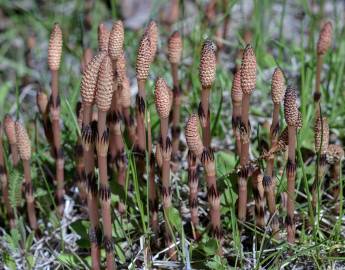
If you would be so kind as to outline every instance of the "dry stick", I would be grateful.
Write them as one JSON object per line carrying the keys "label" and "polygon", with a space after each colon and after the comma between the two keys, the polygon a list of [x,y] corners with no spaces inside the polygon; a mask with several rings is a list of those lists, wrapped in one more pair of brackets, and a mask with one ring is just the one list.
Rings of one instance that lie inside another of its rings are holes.
{"label": "dry stick", "polygon": [[242,93],[241,84],[240,71],[236,71],[234,75],[231,92],[231,96],[233,108],[232,113],[232,128],[234,136],[235,136],[236,152],[237,155],[240,156],[241,150],[240,123],[241,125],[241,113]]}
{"label": "dry stick", "polygon": [[33,189],[31,177],[30,159],[31,157],[31,142],[26,130],[18,121],[15,124],[15,129],[16,135],[19,154],[23,162],[24,173],[25,187],[25,194],[27,206],[27,212],[30,226],[37,236],[40,234],[36,216],[35,207],[35,203],[33,193]]}
{"label": "dry stick", "polygon": [[57,22],[54,26],[50,36],[48,51],[48,65],[51,72],[51,91],[52,89],[50,104],[50,111],[52,124],[54,144],[56,155],[56,179],[57,187],[56,196],[58,207],[58,212],[62,217],[64,210],[64,163],[63,150],[61,144],[60,116],[60,100],[58,88],[58,73],[60,65],[62,50],[62,32]]}
{"label": "dry stick", "polygon": [[92,121],[92,109],[94,101],[98,72],[102,60],[106,53],[101,51],[100,53],[96,54],[88,65],[83,75],[80,89],[82,98],[83,106],[82,131],[83,155],[85,167],[85,173],[88,184],[88,194],[87,201],[90,221],[91,225],[89,234],[91,245],[92,269],[100,269],[100,253],[101,231],[99,227],[98,202],[98,190],[97,181],[95,177],[94,168],[95,164],[94,157],[94,150],[95,130],[92,130],[91,119]]}
{"label": "dry stick", "polygon": [[338,199],[339,201],[339,196],[340,190],[339,186],[341,167],[341,162],[344,157],[344,151],[341,146],[332,144],[331,143],[328,147],[327,154],[327,159],[330,164],[330,171],[331,185],[332,187],[331,192],[333,196],[333,198],[334,210],[335,214],[339,214],[340,206]]}
{"label": "dry stick", "polygon": [[111,98],[113,94],[112,64],[109,56],[105,56],[100,66],[97,84],[96,101],[98,110],[97,135],[97,151],[99,174],[99,191],[101,202],[103,223],[104,243],[106,254],[106,263],[107,269],[115,269],[115,263],[113,251],[114,251],[112,236],[111,202],[110,200],[111,192],[109,187],[107,167],[107,156],[109,144],[109,133],[106,124],[107,113],[111,105]]}
{"label": "dry stick", "polygon": [[2,189],[3,201],[4,202],[7,213],[7,217],[9,221],[9,224],[11,229],[15,228],[16,224],[15,219],[14,212],[10,203],[9,197],[8,182],[8,177],[5,164],[3,147],[2,140],[2,134],[3,130],[0,122],[0,181]]}
{"label": "dry stick", "polygon": [[327,21],[323,26],[320,32],[319,37],[317,44],[317,59],[316,76],[315,87],[314,98],[316,114],[317,118],[319,116],[320,112],[319,107],[320,109],[320,102],[321,96],[320,87],[321,77],[321,73],[323,62],[323,58],[327,51],[331,46],[332,38],[332,33],[333,31],[331,22]]}
{"label": "dry stick", "polygon": [[289,244],[294,244],[295,240],[295,223],[294,216],[295,188],[296,166],[296,155],[295,151],[296,145],[296,129],[298,125],[299,119],[299,114],[296,103],[297,97],[296,90],[289,85],[285,93],[284,104],[284,108],[285,120],[288,126],[288,159],[286,171],[287,171],[287,193],[288,197],[287,204],[287,215],[286,219],[287,233],[287,239]]}
{"label": "dry stick", "polygon": [[[271,92],[273,104],[272,125],[271,123],[270,134],[271,147],[276,147],[278,142],[279,126],[279,117],[280,105],[283,99],[285,91],[285,86],[284,77],[283,73],[280,68],[276,68],[273,73],[271,87]],[[275,239],[279,239],[279,224],[278,217],[276,214],[275,189],[274,161],[275,154],[271,154],[267,160],[267,164],[266,173],[263,178],[263,183],[265,191],[265,195],[267,199],[268,209],[270,214],[271,222],[272,234]]]}
{"label": "dry stick", "polygon": [[199,238],[199,234],[197,230],[199,224],[198,209],[198,181],[199,183],[197,168],[197,158],[194,153],[190,150],[188,152],[188,182],[190,191],[189,196],[189,203],[191,215],[191,221],[193,232],[193,236],[194,240],[198,239]]}
{"label": "dry stick", "polygon": [[245,49],[242,61],[241,70],[241,88],[243,92],[242,102],[241,121],[241,147],[240,164],[241,168],[239,173],[238,186],[239,190],[238,209],[238,219],[242,222],[244,222],[246,218],[247,202],[247,184],[249,173],[248,167],[249,157],[250,130],[249,117],[250,95],[255,88],[256,82],[256,60],[254,52],[251,46],[247,45]]}
{"label": "dry stick", "polygon": [[[169,37],[168,44],[168,58],[171,65],[171,71],[173,82],[173,98],[172,121],[172,157],[173,161],[178,161],[178,156],[180,137],[180,116],[181,90],[179,86],[178,68],[181,60],[182,52],[182,40],[180,35],[178,31],[176,31]],[[173,165],[173,170],[175,170],[179,167]]]}
{"label": "dry stick", "polygon": [[15,168],[18,164],[19,160],[19,156],[15,131],[15,123],[10,115],[6,114],[4,120],[4,129],[10,145],[11,156],[13,165]]}
{"label": "dry stick", "polygon": [[205,147],[209,147],[211,143],[210,115],[209,104],[209,97],[212,85],[215,79],[216,69],[216,45],[210,40],[206,40],[203,45],[202,49],[200,62],[199,69],[199,77],[201,84],[202,88],[201,95],[201,102],[199,108],[199,115],[200,121],[202,125],[203,139],[203,143]]}
{"label": "dry stick", "polygon": [[[170,175],[170,165],[171,155],[172,151],[170,138],[168,136],[169,116],[172,104],[171,91],[167,85],[164,79],[158,78],[155,84],[155,103],[157,112],[160,118],[160,130],[161,138],[162,162],[161,174],[162,184],[162,193],[163,205],[165,220],[165,236],[166,246],[169,247],[172,243],[172,237],[168,223],[170,222],[167,218],[168,211],[171,206],[171,198]],[[168,252],[170,257],[175,260],[176,258],[176,252],[174,247],[171,247]]]}
{"label": "dry stick", "polygon": [[325,173],[326,167],[326,153],[328,148],[329,142],[329,127],[328,122],[326,117],[318,117],[316,121],[314,129],[315,149],[316,154],[320,156],[317,157],[317,163],[315,177],[314,182],[312,186],[312,205],[315,210],[319,198],[319,193],[320,185],[322,184]]}

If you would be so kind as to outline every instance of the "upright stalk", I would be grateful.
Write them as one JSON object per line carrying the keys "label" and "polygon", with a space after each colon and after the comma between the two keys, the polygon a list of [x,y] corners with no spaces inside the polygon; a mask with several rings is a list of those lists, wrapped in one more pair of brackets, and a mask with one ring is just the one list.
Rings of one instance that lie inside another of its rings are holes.
{"label": "upright stalk", "polygon": [[98,201],[98,192],[97,181],[94,170],[95,164],[94,156],[95,138],[95,131],[91,129],[92,106],[91,104],[84,103],[83,114],[82,134],[83,152],[83,157],[85,168],[85,175],[87,183],[87,202],[90,224],[89,236],[91,244],[92,269],[100,269],[100,251],[101,237],[102,233],[99,226]]}
{"label": "upright stalk", "polygon": [[287,172],[287,193],[288,197],[287,204],[287,216],[286,220],[287,230],[287,239],[289,243],[293,244],[295,241],[295,226],[294,213],[295,205],[294,207],[295,199],[295,188],[296,166],[295,160],[296,134],[296,129],[293,125],[288,127],[289,137],[288,153]]}
{"label": "upright stalk", "polygon": [[14,212],[10,203],[9,197],[8,182],[8,177],[5,164],[3,148],[2,139],[2,126],[0,122],[0,181],[2,189],[2,193],[3,199],[5,206],[9,223],[11,229],[15,228],[16,224],[15,219]]}
{"label": "upright stalk", "polygon": [[249,103],[250,95],[244,93],[242,100],[241,124],[241,146],[240,165],[241,169],[240,170],[238,182],[239,193],[238,202],[238,219],[242,222],[244,222],[246,218],[247,202],[247,183],[249,175],[247,165],[248,167],[249,155],[250,131],[249,120],[248,116],[249,110]]}
{"label": "upright stalk", "polygon": [[326,154],[328,149],[329,141],[329,127],[328,122],[326,117],[318,117],[315,124],[314,131],[315,146],[315,150],[317,157],[316,162],[316,166],[315,179],[312,188],[312,205],[314,209],[315,209],[319,200],[319,191],[325,174],[327,163]]}
{"label": "upright stalk", "polygon": [[98,202],[98,189],[97,180],[95,176],[94,167],[95,166],[94,153],[95,139],[97,130],[93,129],[92,122],[93,106],[97,83],[99,67],[106,54],[105,52],[100,52],[95,55],[87,66],[83,74],[80,89],[83,105],[82,132],[83,156],[85,167],[85,173],[88,185],[88,191],[87,200],[90,223],[90,230],[89,235],[91,246],[92,269],[100,269],[100,255],[101,231],[99,227]]}
{"label": "upright stalk", "polygon": [[112,235],[111,203],[111,191],[109,187],[107,164],[107,158],[109,143],[109,132],[106,125],[107,113],[111,105],[111,98],[113,94],[113,89],[112,66],[110,56],[105,56],[100,66],[98,74],[96,98],[96,102],[98,110],[97,135],[97,151],[99,175],[99,192],[102,210],[104,243],[106,254],[106,265],[107,269],[115,269],[114,251]]}
{"label": "upright stalk", "polygon": [[242,98],[241,125],[241,146],[240,165],[240,169],[238,183],[239,194],[238,203],[238,219],[242,222],[244,222],[246,218],[247,200],[247,183],[249,175],[249,170],[248,166],[249,158],[250,131],[249,114],[250,98],[251,94],[254,90],[256,85],[256,59],[253,48],[249,45],[247,45],[244,51],[242,60],[241,69],[241,87],[243,94]]}
{"label": "upright stalk", "polygon": [[194,153],[190,150],[188,152],[188,173],[189,195],[189,202],[191,217],[191,222],[193,230],[193,237],[195,241],[199,236],[197,232],[198,224],[199,226],[198,207],[198,181],[199,183],[197,168],[197,158]]}
{"label": "upright stalk", "polygon": [[36,234],[39,233],[39,230],[36,215],[35,209],[35,205],[33,193],[33,188],[31,178],[30,160],[23,160],[24,175],[25,183],[25,194],[27,205],[27,212],[29,219],[29,223],[31,228]]}
{"label": "upright stalk", "polygon": [[[179,32],[175,31],[169,38],[168,43],[168,58],[171,65],[171,71],[173,82],[173,98],[172,121],[172,157],[173,161],[177,161],[177,157],[179,149],[180,133],[180,100],[181,90],[179,85],[178,68],[181,60],[182,52],[182,40]],[[177,166],[173,166],[173,169],[177,169]]]}
{"label": "upright stalk", "polygon": [[[280,68],[276,68],[273,73],[271,87],[271,92],[273,104],[272,125],[271,123],[270,134],[271,148],[275,148],[278,143],[279,125],[279,121],[280,105],[283,99],[285,91],[285,82],[283,73]],[[275,156],[273,152],[269,157],[268,155],[266,172],[263,178],[263,184],[264,188],[271,220],[272,235],[273,235],[275,239],[279,239],[279,223],[277,213],[275,198],[275,185],[274,162]]]}
{"label": "upright stalk", "polygon": [[56,181],[57,185],[56,196],[58,208],[58,212],[62,217],[64,210],[64,193],[65,195],[64,186],[64,157],[63,150],[61,144],[60,116],[60,99],[59,95],[58,86],[59,71],[62,51],[62,32],[58,24],[54,24],[54,26],[50,36],[48,51],[48,65],[51,72],[51,91],[50,110],[52,125],[54,146],[56,154],[55,156],[56,160]]}
{"label": "upright stalk", "polygon": [[[171,144],[170,138],[168,136],[169,116],[172,104],[171,95],[171,91],[167,85],[164,79],[158,78],[155,85],[155,103],[157,112],[160,118],[160,128],[161,140],[160,145],[162,152],[162,166],[161,170],[162,190],[163,207],[164,211],[165,223],[165,238],[166,246],[169,247],[173,243],[169,225],[169,221],[167,217],[168,211],[171,206],[171,198],[170,175],[170,165],[172,149]],[[171,258],[176,259],[176,252],[174,247],[171,247],[168,252]]]}
{"label": "upright stalk", "polygon": [[297,98],[296,90],[289,85],[285,93],[284,102],[284,112],[285,120],[288,126],[288,158],[286,171],[287,173],[287,215],[286,219],[287,233],[287,237],[288,243],[293,244],[295,243],[295,227],[294,212],[295,208],[294,204],[295,200],[295,189],[296,167],[296,154],[295,150],[296,146],[296,132],[300,122],[299,117],[299,113],[296,102]]}
{"label": "upright stalk", "polygon": [[25,195],[27,207],[27,213],[29,221],[30,226],[37,236],[41,235],[40,234],[36,216],[35,207],[35,203],[33,193],[33,187],[31,177],[30,158],[31,160],[31,142],[26,130],[19,122],[15,122],[15,129],[18,148],[20,157],[23,162],[24,173],[25,187]]}
{"label": "upright stalk", "polygon": [[331,192],[333,197],[334,211],[335,214],[339,214],[340,206],[339,199],[340,189],[339,184],[341,172],[341,162],[344,157],[344,151],[342,147],[339,145],[331,144],[328,146],[327,155],[327,160],[330,165],[330,174]]}
{"label": "upright stalk", "polygon": [[321,94],[320,90],[321,78],[321,74],[323,62],[323,58],[326,53],[331,46],[332,38],[332,31],[333,33],[332,25],[330,21],[327,21],[323,26],[320,32],[319,37],[317,44],[317,63],[316,70],[315,87],[314,98],[316,114],[316,117],[318,117],[320,113],[320,104]]}
{"label": "upright stalk", "polygon": [[199,117],[201,122],[203,135],[203,143],[205,147],[209,147],[211,143],[210,115],[209,106],[209,97],[211,88],[213,83],[215,79],[216,69],[216,45],[210,40],[206,40],[203,45],[201,54],[199,70],[199,77],[201,84],[202,88],[201,95],[201,102],[199,108]]}
{"label": "upright stalk", "polygon": [[237,156],[240,156],[241,152],[241,138],[240,134],[241,118],[242,95],[240,72],[236,71],[234,75],[231,92],[232,106],[233,106],[232,115],[232,127],[233,133],[235,137],[236,152]]}
{"label": "upright stalk", "polygon": [[220,195],[217,188],[216,177],[216,168],[214,158],[214,154],[212,150],[205,148],[203,152],[201,157],[201,161],[204,167],[206,174],[207,188],[208,200],[210,207],[210,217],[212,236],[218,241],[219,245],[218,253],[222,255],[222,237],[220,207]]}
{"label": "upright stalk", "polygon": [[15,167],[18,165],[19,161],[19,155],[18,151],[16,135],[15,130],[15,123],[11,116],[7,114],[4,119],[4,128],[10,147],[11,157],[14,168]]}

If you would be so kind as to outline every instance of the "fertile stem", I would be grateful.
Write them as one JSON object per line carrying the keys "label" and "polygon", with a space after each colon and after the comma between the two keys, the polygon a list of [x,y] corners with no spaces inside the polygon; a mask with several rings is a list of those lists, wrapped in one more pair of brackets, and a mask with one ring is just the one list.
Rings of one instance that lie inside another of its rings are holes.
{"label": "fertile stem", "polygon": [[3,200],[6,208],[7,213],[7,217],[9,221],[9,224],[11,229],[15,228],[16,224],[15,219],[14,212],[12,208],[9,200],[8,179],[4,160],[3,151],[2,138],[0,138],[0,181],[2,189]]}
{"label": "fertile stem", "polygon": [[101,231],[99,227],[98,200],[98,194],[97,181],[95,177],[94,168],[95,164],[94,157],[94,140],[95,134],[91,127],[92,105],[85,103],[83,111],[83,126],[82,130],[83,150],[83,155],[85,167],[85,174],[87,179],[88,187],[88,191],[87,200],[89,216],[91,226],[89,234],[90,237],[91,247],[92,269],[100,269],[100,248],[99,248],[101,241]]}
{"label": "fertile stem", "polygon": [[30,160],[23,160],[24,175],[25,183],[25,195],[27,206],[27,212],[31,229],[37,234],[39,234],[39,230],[37,222],[36,214],[35,209],[35,205],[33,193],[33,188],[31,178]]}
{"label": "fertile stem", "polygon": [[52,92],[51,99],[50,110],[52,121],[52,126],[54,138],[54,145],[56,152],[56,179],[57,187],[56,196],[58,207],[58,212],[62,217],[64,209],[64,193],[65,195],[64,186],[64,161],[63,150],[61,146],[61,141],[60,118],[60,101],[58,93],[58,70],[51,70],[51,80],[52,78],[51,85]]}
{"label": "fertile stem", "polygon": [[173,81],[173,97],[172,118],[172,157],[175,161],[179,150],[180,124],[180,98],[181,92],[179,87],[178,70],[178,64],[176,63],[171,63],[171,69]]}
{"label": "fertile stem", "polygon": [[250,137],[249,114],[249,109],[250,95],[243,93],[242,105],[241,120],[241,147],[240,164],[241,168],[238,183],[239,190],[238,211],[238,218],[241,222],[245,221],[246,217],[247,203],[247,191],[248,171],[249,149]]}
{"label": "fertile stem", "polygon": [[320,88],[321,80],[321,73],[323,62],[323,55],[321,54],[317,54],[317,58],[316,75],[315,86],[314,99],[316,111],[316,118],[319,116],[320,112],[320,105],[319,107],[321,96]]}
{"label": "fertile stem", "polygon": [[99,178],[99,192],[101,201],[103,222],[104,244],[105,249],[106,253],[106,263],[107,269],[115,269],[115,264],[113,252],[114,250],[112,236],[111,206],[110,203],[111,192],[109,186],[108,180],[107,165],[107,155],[109,143],[109,134],[106,125],[106,118],[107,112],[99,110],[98,113],[98,118],[97,127],[98,131],[97,135],[97,154],[98,158]]}
{"label": "fertile stem", "polygon": [[[189,201],[191,216],[191,223],[193,227],[193,232],[194,232],[198,226],[199,225],[198,208],[198,181],[197,162],[197,158],[193,152],[189,150],[188,153],[188,180],[190,192],[189,195]],[[193,234],[193,238],[196,240],[198,238],[198,234],[194,233]]]}
{"label": "fertile stem", "polygon": [[210,87],[206,88],[203,88],[201,92],[201,100],[199,112],[199,116],[202,128],[203,139],[203,143],[205,147],[209,147],[211,142],[210,118],[209,103]]}
{"label": "fertile stem", "polygon": [[288,126],[288,138],[289,136],[288,143],[289,141],[288,150],[287,175],[287,196],[288,194],[287,203],[287,215],[286,219],[287,231],[287,239],[290,244],[293,244],[295,241],[295,228],[294,213],[295,205],[294,207],[295,197],[295,187],[296,167],[295,158],[296,136],[296,127],[292,126]]}

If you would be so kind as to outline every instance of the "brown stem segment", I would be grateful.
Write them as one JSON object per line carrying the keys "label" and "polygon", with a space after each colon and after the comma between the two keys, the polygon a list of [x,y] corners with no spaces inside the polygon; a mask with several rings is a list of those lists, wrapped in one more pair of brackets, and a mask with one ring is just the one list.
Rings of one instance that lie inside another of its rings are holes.
{"label": "brown stem segment", "polygon": [[95,134],[91,127],[92,105],[88,104],[84,104],[83,117],[82,139],[83,143],[83,155],[85,167],[85,174],[87,179],[88,191],[87,200],[90,223],[91,223],[90,234],[91,247],[92,269],[100,269],[100,252],[101,232],[99,226],[98,203],[98,194],[97,181],[95,177],[94,170],[95,163],[94,158],[94,140]]}
{"label": "brown stem segment", "polygon": [[136,114],[137,120],[137,147],[140,152],[144,152],[146,149],[146,141],[145,120],[145,101],[146,97],[145,88],[145,80],[138,80],[138,89],[137,102],[136,106],[137,106],[136,110],[137,110]]}
{"label": "brown stem segment", "polygon": [[[162,136],[165,134],[161,134],[162,138],[161,144],[162,156],[162,164],[161,173],[162,185],[162,189],[163,209],[166,217],[168,211],[171,206],[171,197],[170,176],[170,172],[171,150],[172,152],[170,139],[168,136],[164,137]],[[164,232],[165,237],[166,247],[172,245],[173,241],[169,225],[168,226],[169,221],[167,218],[165,221],[165,234]],[[174,247],[171,247],[168,252],[169,256],[174,260],[176,259],[176,252]],[[167,119],[161,119],[161,125],[165,126],[164,122],[169,120]]]}
{"label": "brown stem segment", "polygon": [[39,234],[39,230],[37,222],[36,214],[35,209],[35,205],[33,193],[33,188],[31,178],[30,160],[23,160],[24,175],[25,183],[25,195],[27,206],[27,212],[30,226],[33,231],[37,234]]}
{"label": "brown stem segment", "polygon": [[[274,158],[275,156],[274,153],[268,157],[267,163],[266,174],[263,178],[263,185],[270,215],[271,221],[272,234],[274,238],[278,240],[280,236],[279,235],[279,223],[276,211],[275,190],[274,164]],[[276,147],[278,141],[279,127],[279,117],[280,103],[274,103],[271,128],[270,127],[270,132],[271,148]]]}
{"label": "brown stem segment", "polygon": [[339,186],[341,167],[341,161],[336,161],[336,163],[331,165],[330,169],[331,183],[332,187],[331,191],[333,196],[333,201],[335,206],[334,208],[334,212],[337,214],[339,214],[340,207],[339,200],[339,196],[340,190]]}
{"label": "brown stem segment", "polygon": [[178,64],[176,63],[171,63],[171,69],[173,81],[173,97],[172,118],[172,157],[175,161],[178,154],[179,149],[180,123],[180,95],[181,95],[179,86],[178,71]]}
{"label": "brown stem segment", "polygon": [[133,144],[135,144],[136,140],[136,130],[133,119],[130,113],[130,108],[123,108],[122,111],[124,119],[125,125],[125,126],[130,142]]}
{"label": "brown stem segment", "polygon": [[98,111],[98,118],[97,127],[98,131],[97,136],[97,154],[98,158],[99,178],[100,185],[99,188],[99,193],[101,201],[103,222],[104,242],[105,249],[106,253],[106,265],[107,269],[115,269],[115,263],[113,251],[114,251],[113,245],[112,234],[111,207],[110,202],[111,192],[109,186],[108,180],[107,163],[107,157],[109,142],[109,134],[106,125],[106,119],[107,113],[103,111]]}
{"label": "brown stem segment", "polygon": [[247,192],[248,170],[247,165],[248,167],[249,153],[250,134],[249,115],[249,109],[250,95],[243,93],[242,103],[241,122],[241,145],[240,166],[241,166],[238,183],[239,192],[238,207],[238,219],[242,222],[244,222],[246,218],[247,202]]}
{"label": "brown stem segment", "polygon": [[203,143],[205,147],[209,147],[211,142],[210,118],[209,103],[210,87],[206,88],[203,87],[201,93],[201,102],[199,110],[199,116],[202,128],[203,138]]}
{"label": "brown stem segment", "polygon": [[18,165],[19,161],[19,156],[18,149],[16,144],[10,144],[11,155],[13,166],[16,167]]}
{"label": "brown stem segment", "polygon": [[12,208],[9,200],[8,187],[8,179],[4,160],[3,151],[3,147],[1,137],[0,140],[0,183],[1,183],[3,199],[7,213],[7,217],[9,221],[9,224],[11,229],[15,228],[16,224],[15,219],[14,212]]}
{"label": "brown stem segment", "polygon": [[321,154],[318,163],[319,163],[315,170],[317,170],[314,182],[312,186],[312,205],[315,210],[319,199],[318,196],[318,191],[320,187],[322,184],[326,169],[326,154]]}
{"label": "brown stem segment", "polygon": [[264,193],[263,182],[262,184],[263,178],[261,174],[259,169],[254,172],[252,176],[253,186],[253,193],[255,201],[255,215],[256,225],[261,228],[264,228],[265,224],[264,213]]}
{"label": "brown stem segment", "polygon": [[54,138],[54,145],[56,152],[56,178],[57,188],[56,195],[58,207],[58,212],[62,217],[64,209],[64,193],[65,195],[64,186],[64,163],[63,150],[61,144],[60,116],[60,100],[58,92],[58,70],[51,70],[51,86],[52,92],[51,99],[50,110],[52,121],[52,126]]}
{"label": "brown stem segment", "polygon": [[[199,223],[198,210],[198,183],[197,162],[197,158],[193,153],[193,152],[189,150],[188,153],[188,182],[190,191],[189,195],[189,201],[191,216],[191,222],[194,230],[198,227]],[[193,233],[193,237],[195,240],[199,237],[197,233]]]}
{"label": "brown stem segment", "polygon": [[295,185],[296,167],[295,158],[296,136],[296,127],[288,126],[288,132],[289,140],[288,151],[287,174],[287,193],[288,197],[287,202],[287,215],[286,219],[287,233],[287,239],[289,244],[294,244],[295,240],[295,230],[294,215],[294,211],[295,207],[294,206]]}
{"label": "brown stem segment", "polygon": [[317,60],[316,73],[315,90],[314,95],[314,99],[316,111],[316,115],[317,117],[320,113],[320,105],[319,107],[321,96],[320,86],[321,82],[321,73],[323,62],[323,55],[319,54],[317,54]]}
{"label": "brown stem segment", "polygon": [[233,103],[232,120],[232,125],[233,133],[235,137],[236,151],[236,153],[239,157],[241,154],[241,138],[240,134],[241,116],[241,105],[238,105]]}
{"label": "brown stem segment", "polygon": [[155,157],[153,153],[151,152],[150,157],[150,161],[149,182],[149,202],[150,218],[150,222],[152,230],[157,240],[158,236],[159,229],[158,210],[158,206],[159,202],[158,201],[156,188],[155,179]]}
{"label": "brown stem segment", "polygon": [[220,245],[217,253],[222,254],[222,232],[221,228],[220,209],[220,195],[217,188],[216,177],[216,171],[214,159],[214,154],[212,150],[205,148],[202,154],[201,161],[204,167],[206,174],[208,200],[210,207],[210,219],[213,237],[214,237],[218,240]]}

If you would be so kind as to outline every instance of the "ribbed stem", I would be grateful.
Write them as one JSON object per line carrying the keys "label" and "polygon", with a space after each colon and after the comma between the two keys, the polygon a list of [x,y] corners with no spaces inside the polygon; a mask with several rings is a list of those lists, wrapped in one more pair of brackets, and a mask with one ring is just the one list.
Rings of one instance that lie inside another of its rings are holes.
{"label": "ribbed stem", "polygon": [[318,193],[319,194],[318,190],[320,189],[320,185],[322,185],[326,169],[326,158],[325,154],[321,154],[318,162],[318,166],[316,166],[315,180],[312,186],[312,205],[315,210],[319,199]]}
{"label": "ribbed stem", "polygon": [[233,103],[232,120],[232,126],[234,137],[235,135],[236,153],[239,157],[240,156],[241,150],[241,141],[240,130],[241,112],[241,104]]}
{"label": "ribbed stem", "polygon": [[246,218],[247,202],[247,186],[248,176],[247,165],[249,157],[250,130],[249,121],[249,113],[250,95],[243,93],[242,104],[241,119],[241,123],[243,131],[243,134],[241,134],[241,147],[240,164],[242,173],[240,175],[238,182],[239,191],[238,208],[238,219],[243,222]]}
{"label": "ribbed stem", "polygon": [[10,144],[11,155],[13,166],[16,167],[18,165],[19,161],[19,156],[18,149],[16,144]]}
{"label": "ribbed stem", "polygon": [[[267,163],[266,174],[264,177],[264,185],[265,195],[267,200],[268,208],[270,214],[271,222],[272,233],[275,239],[279,239],[279,223],[275,215],[277,215],[276,211],[275,190],[274,166],[274,158],[275,156],[274,153],[268,157]],[[279,116],[280,104],[274,103],[273,106],[272,122],[270,130],[271,149],[277,145],[279,132]]]}
{"label": "ribbed stem", "polygon": [[99,180],[100,184],[99,189],[101,202],[103,223],[104,242],[106,253],[106,265],[107,269],[115,269],[115,264],[113,252],[112,228],[111,209],[110,201],[111,193],[108,182],[107,161],[107,155],[109,143],[109,137],[108,132],[106,126],[106,117],[107,113],[99,110],[98,113],[98,119],[97,126],[98,132],[97,151],[99,174]]}
{"label": "ribbed stem", "polygon": [[[88,184],[88,191],[87,200],[88,208],[90,223],[91,223],[90,234],[93,235],[90,240],[91,240],[91,251],[92,265],[92,269],[100,269],[100,254],[99,243],[100,239],[97,239],[97,232],[100,230],[99,227],[98,200],[97,185],[94,175],[94,167],[95,163],[94,158],[94,142],[90,142],[90,147],[87,150],[84,146],[83,155],[85,167],[85,174],[87,178]],[[84,104],[83,117],[83,127],[90,127],[91,122],[92,110],[92,105]]]}
{"label": "ribbed stem", "polygon": [[9,221],[10,229],[15,228],[16,225],[15,222],[14,212],[12,208],[9,200],[8,187],[8,179],[4,160],[2,140],[0,137],[0,181],[2,189],[2,193],[3,199],[7,213],[7,217]]}
{"label": "ribbed stem", "polygon": [[203,143],[205,147],[209,147],[211,142],[211,138],[210,121],[209,102],[210,88],[211,87],[204,88],[203,86],[201,93],[201,103],[202,115],[201,119],[203,138]]}
{"label": "ribbed stem", "polygon": [[129,139],[132,144],[134,144],[136,140],[136,130],[134,125],[134,121],[133,120],[130,113],[130,108],[122,108],[123,117],[124,117],[125,126]]}
{"label": "ribbed stem", "polygon": [[180,121],[180,95],[181,95],[179,86],[178,71],[178,64],[174,63],[171,64],[171,69],[173,81],[173,96],[172,117],[172,156],[174,160],[175,160],[179,150],[179,137],[180,133],[179,129]]}
{"label": "ribbed stem", "polygon": [[330,167],[331,185],[333,186],[331,191],[333,196],[333,201],[335,206],[334,208],[334,212],[337,214],[339,214],[339,207],[340,209],[339,200],[339,196],[340,190],[339,185],[340,177],[341,165],[340,161],[338,161]]}
{"label": "ribbed stem", "polygon": [[289,139],[288,152],[287,175],[287,196],[288,194],[287,203],[287,217],[286,221],[287,229],[287,239],[290,244],[294,244],[295,240],[295,232],[294,213],[295,205],[294,207],[295,195],[295,185],[296,167],[295,158],[296,136],[296,127],[288,126],[288,133]]}
{"label": "ribbed stem", "polygon": [[31,174],[30,161],[28,160],[23,160],[24,175],[25,183],[25,194],[27,205],[27,211],[29,222],[31,228],[36,234],[40,232],[38,227],[35,209],[33,192],[33,188],[31,178]]}
{"label": "ribbed stem", "polygon": [[137,145],[138,149],[142,152],[146,150],[146,141],[145,120],[145,101],[146,97],[145,88],[145,80],[138,80],[138,86],[137,107],[136,115],[137,119]]}
{"label": "ribbed stem", "polygon": [[58,90],[58,70],[51,70],[51,89],[52,91],[50,112],[51,112],[52,121],[52,125],[54,140],[54,145],[56,152],[56,178],[57,188],[56,195],[58,206],[58,212],[62,217],[64,209],[64,193],[65,195],[64,186],[64,163],[63,150],[61,146],[61,141],[60,118],[60,106]]}
{"label": "ribbed stem", "polygon": [[255,215],[256,225],[261,228],[264,228],[265,224],[264,215],[264,191],[263,187],[262,178],[258,177],[260,176],[260,170],[256,170],[253,174],[252,176],[253,182],[253,193],[255,201]]}
{"label": "ribbed stem", "polygon": [[323,55],[319,54],[317,54],[317,58],[316,73],[315,86],[314,99],[316,112],[316,116],[318,116],[320,112],[320,108],[319,107],[321,96],[320,88],[321,80],[321,73],[323,62]]}
{"label": "ribbed stem", "polygon": [[156,189],[155,178],[155,158],[153,153],[151,153],[150,156],[150,161],[149,182],[149,198],[150,222],[152,229],[153,232],[156,238],[158,238],[159,227],[158,212],[158,202]]}
{"label": "ribbed stem", "polygon": [[[199,181],[197,171],[197,158],[189,149],[188,154],[188,182],[190,191],[189,196],[189,201],[191,216],[191,222],[195,231],[199,224],[198,209],[198,183]],[[193,235],[194,239],[197,239],[198,235],[199,234],[195,234]]]}

